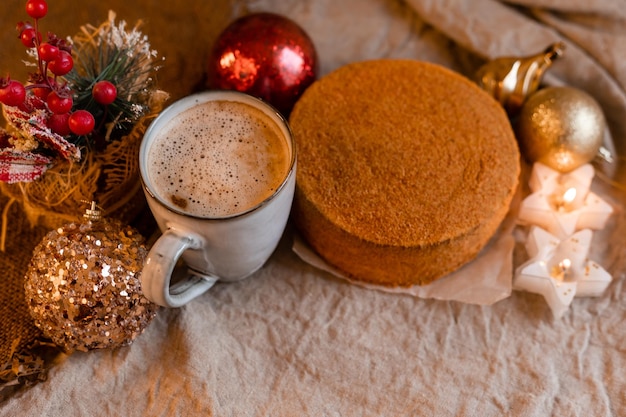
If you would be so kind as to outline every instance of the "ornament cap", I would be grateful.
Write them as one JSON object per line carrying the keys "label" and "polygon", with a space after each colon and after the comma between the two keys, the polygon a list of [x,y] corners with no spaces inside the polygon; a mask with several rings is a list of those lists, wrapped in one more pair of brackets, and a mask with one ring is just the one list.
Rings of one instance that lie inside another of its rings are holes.
{"label": "ornament cap", "polygon": [[101,209],[97,204],[95,201],[91,201],[90,204],[90,208],[86,209],[84,214],[83,215],[84,218],[92,222],[99,221],[102,219],[102,213]]}

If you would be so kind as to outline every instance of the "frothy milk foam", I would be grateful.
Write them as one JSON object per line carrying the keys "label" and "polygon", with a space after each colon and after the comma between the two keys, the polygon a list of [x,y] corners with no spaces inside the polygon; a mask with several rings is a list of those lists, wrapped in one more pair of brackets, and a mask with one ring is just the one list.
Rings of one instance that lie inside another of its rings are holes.
{"label": "frothy milk foam", "polygon": [[225,101],[209,101],[188,109],[169,122],[155,137],[148,154],[148,161],[150,180],[161,198],[180,210],[193,215],[205,217],[220,217],[243,212],[263,201],[274,193],[286,177],[290,166],[290,152],[287,140],[278,125],[262,111],[244,103]]}

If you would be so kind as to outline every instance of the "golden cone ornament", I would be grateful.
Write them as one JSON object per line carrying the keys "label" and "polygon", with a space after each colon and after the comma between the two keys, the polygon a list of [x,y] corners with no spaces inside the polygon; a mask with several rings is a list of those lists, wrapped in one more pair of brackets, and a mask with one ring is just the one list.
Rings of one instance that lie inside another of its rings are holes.
{"label": "golden cone ornament", "polygon": [[563,55],[565,44],[558,42],[547,47],[543,52],[527,57],[504,57],[495,59],[482,66],[477,72],[475,76],[477,84],[496,99],[505,109],[510,116],[518,113],[526,99],[539,89],[544,74],[551,66],[556,59]]}

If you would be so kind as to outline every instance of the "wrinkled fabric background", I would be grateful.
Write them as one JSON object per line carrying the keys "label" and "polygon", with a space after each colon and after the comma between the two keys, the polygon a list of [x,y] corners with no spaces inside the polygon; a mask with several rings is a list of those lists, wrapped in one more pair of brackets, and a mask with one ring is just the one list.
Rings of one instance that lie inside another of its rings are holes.
{"label": "wrinkled fabric background", "polygon": [[[218,286],[181,309],[161,310],[147,331],[128,348],[71,354],[51,369],[47,381],[20,392],[0,405],[0,416],[122,415],[127,416],[542,416],[617,416],[626,414],[626,321],[624,241],[626,227],[623,160],[606,169],[622,186],[612,186],[597,177],[593,187],[617,209],[607,229],[595,237],[592,256],[600,256],[614,280],[602,297],[576,299],[562,320],[554,320],[542,296],[517,292],[490,307],[429,300],[365,289],[337,279],[306,264],[291,251],[292,228],[287,231],[281,245],[265,267],[246,281]],[[318,48],[321,76],[346,63],[370,58],[399,57],[432,61],[469,75],[487,58],[535,54],[559,39],[567,43],[566,53],[551,69],[545,82],[575,86],[593,95],[604,108],[618,157],[623,154],[626,141],[626,29],[626,10],[621,0],[464,0],[258,0],[222,2],[85,0],[79,3],[51,1],[48,29],[72,35],[80,24],[103,21],[109,7],[130,23],[141,17],[153,45],[165,59],[160,85],[176,99],[202,86],[205,63],[214,38],[233,18],[247,12],[271,11],[287,15],[306,29]],[[19,73],[21,52],[11,22],[24,19],[22,0],[3,1],[0,70]]]}

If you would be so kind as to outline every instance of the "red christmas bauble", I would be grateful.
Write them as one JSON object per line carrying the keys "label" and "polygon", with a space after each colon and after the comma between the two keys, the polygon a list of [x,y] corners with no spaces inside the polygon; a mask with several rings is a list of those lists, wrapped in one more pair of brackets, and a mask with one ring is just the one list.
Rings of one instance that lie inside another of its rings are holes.
{"label": "red christmas bauble", "polygon": [[218,37],[211,54],[208,71],[208,87],[214,89],[238,90],[260,98],[268,102],[278,109],[283,115],[288,116],[295,103],[307,87],[315,81],[318,62],[316,50],[310,38],[302,28],[290,19],[273,13],[255,13],[240,18],[231,23]]}

